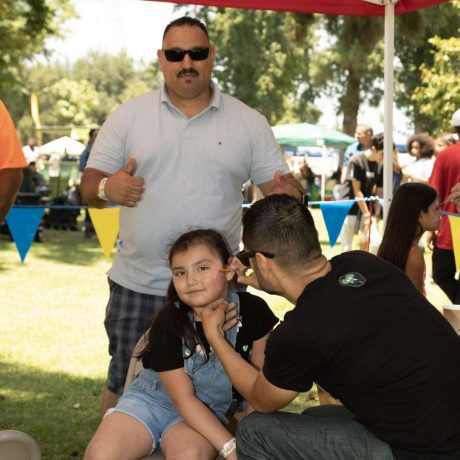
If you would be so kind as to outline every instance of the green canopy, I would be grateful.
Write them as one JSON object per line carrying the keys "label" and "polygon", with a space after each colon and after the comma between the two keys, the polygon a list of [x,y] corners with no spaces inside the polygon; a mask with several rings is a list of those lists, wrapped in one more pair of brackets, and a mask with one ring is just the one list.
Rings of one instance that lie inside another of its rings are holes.
{"label": "green canopy", "polygon": [[354,138],[346,134],[336,130],[327,128],[323,126],[306,123],[302,123],[298,124],[289,124],[279,125],[272,127],[275,137],[279,144],[295,146],[323,146],[330,147],[345,148],[352,143],[356,141]]}

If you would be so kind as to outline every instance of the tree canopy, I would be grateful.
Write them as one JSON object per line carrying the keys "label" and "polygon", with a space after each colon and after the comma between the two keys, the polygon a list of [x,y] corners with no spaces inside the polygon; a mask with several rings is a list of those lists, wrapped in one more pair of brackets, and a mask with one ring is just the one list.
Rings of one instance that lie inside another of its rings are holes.
{"label": "tree canopy", "polygon": [[207,23],[212,42],[218,47],[214,75],[223,89],[263,113],[271,123],[299,120],[317,122],[321,112],[312,104],[316,90],[310,83],[309,73],[310,67],[310,53],[314,39],[313,30],[314,16],[269,11],[203,8],[198,15]]}
{"label": "tree canopy", "polygon": [[52,63],[37,63],[24,69],[27,90],[20,101],[23,111],[18,124],[20,131],[27,137],[33,134],[34,124],[28,111],[29,103],[29,95],[33,92],[37,94],[40,110],[41,123],[45,126],[98,126],[102,124],[110,113],[120,104],[159,85],[158,72],[156,66],[139,66],[123,51],[116,55],[92,51],[87,57],[76,60],[73,64],[56,62]]}
{"label": "tree canopy", "polygon": [[[214,75],[223,90],[262,112],[272,125],[291,122],[317,122],[322,112],[315,104],[319,97],[326,96],[333,100],[337,114],[343,116],[342,130],[354,134],[359,109],[363,102],[377,106],[383,95],[383,19],[371,17],[332,16],[223,8],[182,6],[178,8],[206,21],[213,44],[217,47]],[[24,138],[34,133],[34,124],[29,114],[31,92],[38,94],[42,125],[100,125],[118,104],[160,85],[158,63],[149,66],[136,62],[123,49],[116,56],[93,51],[73,63],[55,61],[45,47],[45,38],[62,36],[65,32],[65,21],[76,15],[70,0],[3,0],[0,4],[0,97],[5,100]],[[442,131],[446,129],[450,113],[459,105],[460,86],[456,82],[459,72],[459,52],[458,25],[460,21],[459,0],[398,16],[396,20],[396,58],[397,64],[395,98],[397,106],[405,111],[414,123],[416,130]],[[42,60],[33,60],[41,52]]]}
{"label": "tree canopy", "polygon": [[[455,56],[455,50],[450,46],[454,44],[449,38],[458,36],[460,21],[460,8],[453,2],[446,2],[435,7],[423,9],[399,16],[396,21],[395,52],[400,62],[399,67],[396,72],[396,86],[395,97],[397,105],[402,108],[413,121],[416,131],[435,131],[442,127],[439,117],[450,118],[448,108],[456,101],[451,98],[460,91],[460,87],[458,83],[451,86],[450,90],[443,92],[444,107],[435,113],[425,107],[428,98],[434,97],[438,99],[441,95],[438,91],[431,91],[432,84],[440,84],[429,80],[436,75],[443,74],[441,80],[453,78],[458,74],[452,73],[449,77],[449,72],[454,71],[456,66],[458,72],[458,48]],[[457,58],[456,65],[453,61],[450,66],[444,63],[444,59],[454,59]],[[432,103],[438,104],[433,98]],[[421,96],[414,97],[417,93]]]}
{"label": "tree canopy", "polygon": [[[288,121],[317,121],[321,112],[314,104],[319,96],[326,96],[336,100],[336,111],[343,116],[342,130],[353,135],[356,126],[358,111],[363,102],[377,106],[383,97],[383,18],[344,16],[332,16],[214,8],[193,8],[194,13],[206,20],[212,40],[217,46],[218,57],[215,75],[224,89],[250,105],[261,109],[272,124]],[[446,39],[456,35],[460,18],[453,1],[426,9],[398,16],[396,20],[396,57],[399,63],[396,74],[395,102],[398,107],[404,110],[414,123],[416,130],[428,129],[435,130],[439,123],[429,110],[422,108],[414,95],[423,87],[422,75],[428,79],[428,70],[434,62],[437,42],[431,38],[436,36]],[[191,6],[184,10],[192,12]]]}
{"label": "tree canopy", "polygon": [[76,16],[74,8],[69,0],[1,0],[0,5],[0,81],[2,81],[1,95],[17,86],[22,80],[21,71],[25,61],[31,58],[38,53],[45,52],[45,40],[52,36],[61,37],[64,21]]}

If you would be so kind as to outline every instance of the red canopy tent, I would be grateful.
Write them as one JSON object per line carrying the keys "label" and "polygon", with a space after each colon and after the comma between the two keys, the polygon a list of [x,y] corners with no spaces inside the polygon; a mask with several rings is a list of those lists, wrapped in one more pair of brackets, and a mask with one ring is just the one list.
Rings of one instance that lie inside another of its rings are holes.
{"label": "red canopy tent", "polygon": [[442,3],[448,0],[305,0],[196,0],[188,1],[176,0],[175,3],[222,7],[228,7],[244,9],[256,9],[305,13],[316,13],[340,15],[383,16],[385,21],[384,46],[385,53],[384,68],[384,132],[385,140],[384,163],[384,216],[386,217],[392,197],[392,163],[393,115],[394,72],[393,68],[394,50],[394,15],[405,13]]}
{"label": "red canopy tent", "polygon": [[[206,6],[229,7],[243,9],[255,9],[296,12],[301,13],[318,13],[336,15],[384,16],[384,10],[382,7],[388,2],[384,0],[377,0],[370,2],[366,2],[363,0],[259,0],[206,0],[184,1],[179,1],[174,2],[181,4],[193,4]],[[400,0],[395,7],[395,14],[401,14],[441,3],[447,0]]]}

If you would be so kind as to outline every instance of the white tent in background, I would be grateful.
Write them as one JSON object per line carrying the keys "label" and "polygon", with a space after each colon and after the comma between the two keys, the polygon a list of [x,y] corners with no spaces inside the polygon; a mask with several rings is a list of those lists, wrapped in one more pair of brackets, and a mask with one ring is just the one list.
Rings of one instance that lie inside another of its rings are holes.
{"label": "white tent in background", "polygon": [[69,155],[72,156],[78,156],[82,153],[85,148],[84,144],[71,138],[67,136],[63,136],[39,147],[39,155],[48,155],[57,154],[61,156]]}

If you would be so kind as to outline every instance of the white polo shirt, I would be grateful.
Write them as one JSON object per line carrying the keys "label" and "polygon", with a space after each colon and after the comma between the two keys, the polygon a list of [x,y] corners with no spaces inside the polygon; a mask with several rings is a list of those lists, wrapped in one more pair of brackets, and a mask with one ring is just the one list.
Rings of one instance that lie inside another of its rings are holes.
{"label": "white polo shirt", "polygon": [[213,96],[209,106],[193,118],[188,118],[172,104],[164,87],[135,98],[116,109],[103,125],[93,147],[87,166],[112,174],[124,167],[131,156],[137,161],[136,175],[145,179],[145,194],[135,208],[121,207],[120,218],[119,250],[108,275],[114,282],[137,292],[164,296],[171,278],[167,258],[170,245],[183,233],[198,228],[212,228],[221,232],[227,239],[233,252],[237,252],[239,243],[242,205],[242,186],[250,177],[257,185],[271,180],[276,170],[289,171],[266,118],[233,97],[221,93],[217,85],[212,84]]}

